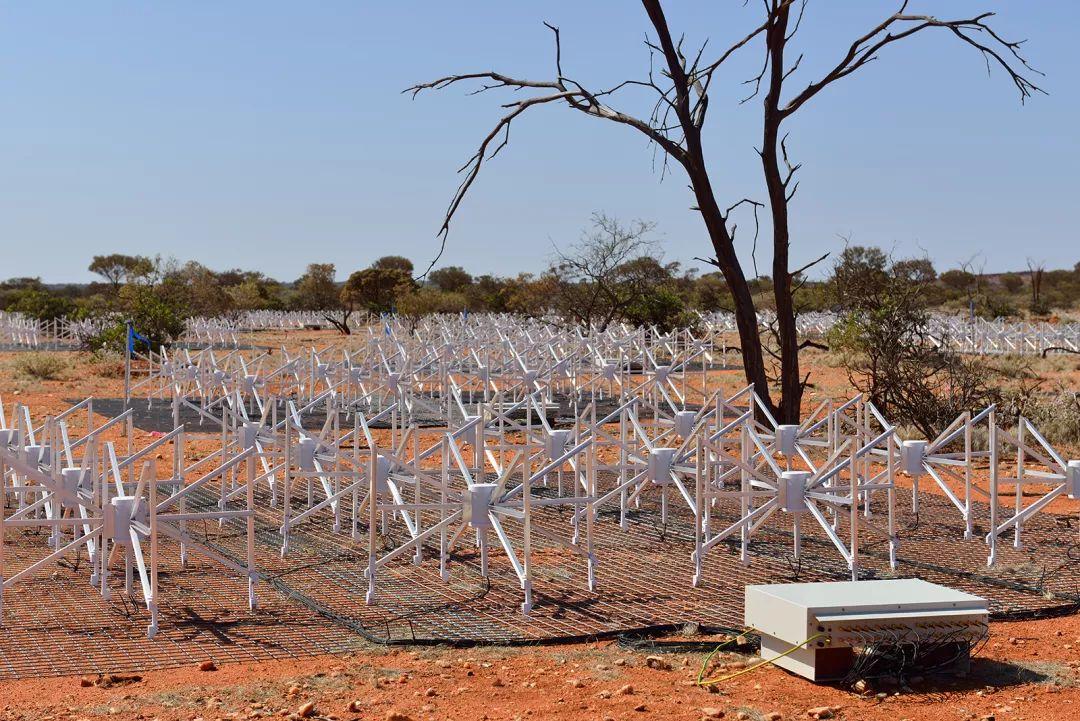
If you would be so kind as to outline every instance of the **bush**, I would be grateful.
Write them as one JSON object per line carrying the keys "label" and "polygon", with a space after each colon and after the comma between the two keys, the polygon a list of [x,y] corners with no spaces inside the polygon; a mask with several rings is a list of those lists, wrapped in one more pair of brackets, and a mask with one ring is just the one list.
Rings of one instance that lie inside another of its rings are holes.
{"label": "bush", "polygon": [[94,352],[92,355],[92,365],[95,375],[102,378],[120,378],[124,377],[125,371],[125,360],[124,355],[113,350],[103,349]]}
{"label": "bush", "polygon": [[640,295],[632,301],[624,312],[624,318],[635,325],[642,326],[655,326],[664,331],[669,331],[674,328],[687,326],[693,323],[696,318],[686,308],[683,300],[672,288],[661,287],[653,289],[651,293]]}
{"label": "bush", "polygon": [[988,295],[983,299],[984,301],[980,308],[982,315],[990,319],[1015,317],[1021,314],[1019,310],[1009,297],[1005,295]]}
{"label": "bush", "polygon": [[1037,317],[1044,318],[1049,316],[1051,312],[1051,308],[1049,303],[1041,299],[1037,302],[1032,302],[1029,306],[1029,310],[1032,316]]}
{"label": "bush", "polygon": [[886,267],[878,261],[866,283],[847,283],[839,300],[842,317],[830,333],[829,345],[840,353],[852,386],[867,395],[890,422],[917,427],[928,438],[933,438],[964,411],[980,409],[997,400],[999,393],[993,386],[990,370],[984,361],[941,350],[928,332],[929,317],[922,291],[927,283],[913,277],[897,264]]}
{"label": "bush", "polygon": [[1034,389],[1029,391],[1024,389],[1007,393],[1002,404],[1002,414],[1012,418],[1022,416],[1028,419],[1051,444],[1061,444],[1080,445],[1080,392],[1072,391],[1060,386],[1054,393],[1036,393]]}
{"label": "bush", "polygon": [[15,363],[16,369],[23,375],[39,380],[53,380],[58,378],[69,365],[63,357],[45,352],[33,352],[20,355]]}
{"label": "bush", "polygon": [[461,293],[444,291],[429,287],[421,287],[399,295],[396,300],[396,309],[400,315],[416,319],[425,315],[447,313],[460,313],[468,306],[465,296]]}
{"label": "bush", "polygon": [[1023,277],[1016,273],[1005,273],[1000,278],[1002,286],[1010,293],[1017,293],[1024,285]]}
{"label": "bush", "polygon": [[941,282],[948,288],[956,292],[965,292],[969,291],[976,285],[978,278],[974,274],[967,271],[957,269],[954,269],[943,272],[940,276]]}
{"label": "bush", "polygon": [[20,313],[32,319],[43,321],[51,321],[72,313],[76,307],[69,298],[53,294],[45,290],[25,289],[9,295],[7,310]]}
{"label": "bush", "polygon": [[[169,344],[184,331],[184,320],[177,308],[158,295],[153,288],[139,285],[127,285],[122,288],[120,294],[122,314],[131,321],[135,330],[149,341],[149,350],[159,350],[161,346]],[[95,351],[125,352],[127,340],[127,330],[125,321],[117,321],[108,326],[98,334],[87,341],[88,348]],[[136,347],[147,351],[147,342],[138,341]]]}

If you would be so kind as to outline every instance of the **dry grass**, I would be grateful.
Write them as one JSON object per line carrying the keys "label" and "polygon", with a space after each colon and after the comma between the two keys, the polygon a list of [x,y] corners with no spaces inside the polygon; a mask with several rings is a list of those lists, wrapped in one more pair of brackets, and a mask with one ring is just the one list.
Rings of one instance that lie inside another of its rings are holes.
{"label": "dry grass", "polygon": [[37,380],[54,380],[60,378],[69,367],[67,360],[55,354],[40,352],[21,354],[15,361],[14,365],[17,372],[25,377]]}
{"label": "dry grass", "polygon": [[124,356],[118,353],[107,351],[99,351],[94,353],[91,357],[90,367],[95,375],[102,378],[123,378],[125,373],[125,363]]}

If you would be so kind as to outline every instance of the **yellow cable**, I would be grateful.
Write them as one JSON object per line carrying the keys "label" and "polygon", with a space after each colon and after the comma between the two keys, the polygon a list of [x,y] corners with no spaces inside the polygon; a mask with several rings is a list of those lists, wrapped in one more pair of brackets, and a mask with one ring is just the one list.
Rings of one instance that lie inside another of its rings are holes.
{"label": "yellow cable", "polygon": [[733,637],[721,643],[711,652],[707,655],[703,661],[699,671],[696,683],[700,686],[703,682],[703,677],[709,661],[722,649],[729,644],[737,641],[746,634],[758,631],[753,627],[748,627]]}
{"label": "yellow cable", "polygon": [[735,673],[722,677],[698,681],[698,685],[712,685],[724,682],[750,672],[767,665],[773,664],[777,659],[788,656],[813,641],[827,635],[824,633],[819,633],[793,646],[784,652],[771,659],[762,661],[754,665],[742,669]]}

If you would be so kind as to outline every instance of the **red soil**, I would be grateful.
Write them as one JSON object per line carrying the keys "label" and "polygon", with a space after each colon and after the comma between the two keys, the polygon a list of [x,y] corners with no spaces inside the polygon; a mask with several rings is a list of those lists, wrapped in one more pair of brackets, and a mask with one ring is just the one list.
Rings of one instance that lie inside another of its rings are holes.
{"label": "red soil", "polygon": [[[717,694],[695,684],[703,653],[662,655],[670,670],[650,668],[644,652],[628,651],[611,642],[525,649],[372,649],[347,656],[227,666],[212,672],[191,668],[147,673],[138,681],[69,678],[0,682],[3,719],[87,719],[91,718],[185,720],[238,719],[300,715],[311,702],[311,718],[350,719],[625,719],[642,718],[701,719],[718,712],[729,718],[761,719],[778,712],[785,719],[810,718],[808,710],[828,706],[838,719],[924,720],[1001,718],[1033,721],[1075,718],[1080,705],[1080,617],[993,624],[991,640],[966,678],[913,683],[912,690],[883,686],[861,693],[811,683],[768,666],[719,685]],[[1025,680],[1024,669],[1039,675],[1041,680]]]}

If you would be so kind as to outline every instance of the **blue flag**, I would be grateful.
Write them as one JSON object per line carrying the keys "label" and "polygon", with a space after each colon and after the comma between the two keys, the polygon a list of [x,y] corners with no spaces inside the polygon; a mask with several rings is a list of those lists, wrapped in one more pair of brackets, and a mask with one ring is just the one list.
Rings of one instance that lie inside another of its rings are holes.
{"label": "blue flag", "polygon": [[128,351],[134,353],[135,341],[139,340],[145,343],[148,347],[152,349],[151,340],[135,331],[132,325],[128,325]]}

